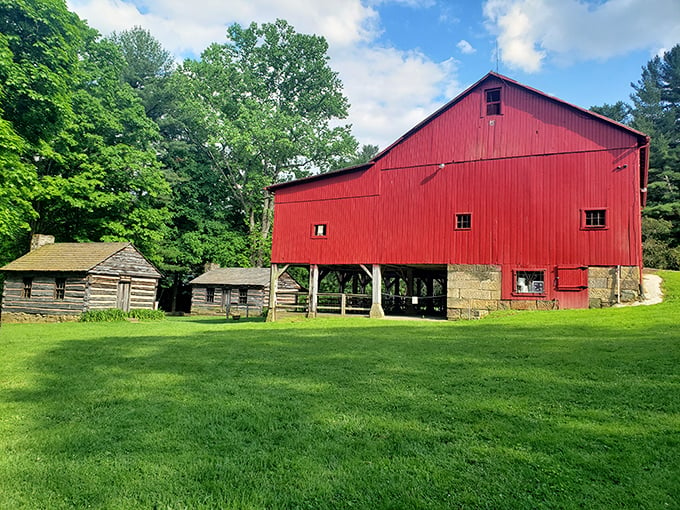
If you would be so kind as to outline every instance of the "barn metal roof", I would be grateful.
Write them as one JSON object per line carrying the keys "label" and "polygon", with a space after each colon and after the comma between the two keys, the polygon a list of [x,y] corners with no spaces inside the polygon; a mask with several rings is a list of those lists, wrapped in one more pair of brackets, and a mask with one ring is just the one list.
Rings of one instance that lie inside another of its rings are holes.
{"label": "barn metal roof", "polygon": [[100,243],[60,243],[48,244],[30,252],[4,266],[0,270],[20,272],[30,271],[61,272],[81,272],[88,271],[118,252],[132,244],[128,242],[104,242]]}
{"label": "barn metal roof", "polygon": [[269,287],[270,283],[270,268],[219,268],[207,272],[190,281],[189,284],[198,285],[221,285],[244,286],[254,286]]}

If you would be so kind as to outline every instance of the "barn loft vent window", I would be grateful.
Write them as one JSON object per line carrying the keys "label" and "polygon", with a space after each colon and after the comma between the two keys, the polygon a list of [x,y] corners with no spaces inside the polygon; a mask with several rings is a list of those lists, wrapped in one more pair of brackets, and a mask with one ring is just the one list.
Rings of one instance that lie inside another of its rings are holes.
{"label": "barn loft vent window", "polygon": [[594,209],[592,210],[584,210],[583,225],[586,228],[606,228],[606,209]]}
{"label": "barn loft vent window", "polygon": [[456,224],[455,228],[458,230],[471,230],[471,213],[461,213],[456,215]]}
{"label": "barn loft vent window", "polygon": [[544,271],[515,271],[515,293],[520,294],[544,294],[545,290],[544,284],[545,282],[545,275]]}
{"label": "barn loft vent window", "polygon": [[239,304],[243,305],[247,304],[248,294],[248,289],[246,288],[240,288],[239,291]]}
{"label": "barn loft vent window", "polygon": [[327,224],[316,224],[314,225],[313,226],[313,236],[316,237],[326,237],[327,235]]}
{"label": "barn loft vent window", "polygon": [[64,300],[65,298],[65,293],[66,279],[64,278],[56,278],[55,281],[55,299],[58,300]]}
{"label": "barn loft vent window", "polygon": [[215,289],[213,288],[207,288],[206,291],[206,302],[209,303],[214,303],[215,299]]}
{"label": "barn loft vent window", "polygon": [[485,90],[486,108],[486,115],[501,115],[501,88],[497,88],[493,89]]}
{"label": "barn loft vent window", "polygon": [[27,277],[23,278],[23,288],[22,297],[25,298],[31,298],[33,278],[31,277]]}

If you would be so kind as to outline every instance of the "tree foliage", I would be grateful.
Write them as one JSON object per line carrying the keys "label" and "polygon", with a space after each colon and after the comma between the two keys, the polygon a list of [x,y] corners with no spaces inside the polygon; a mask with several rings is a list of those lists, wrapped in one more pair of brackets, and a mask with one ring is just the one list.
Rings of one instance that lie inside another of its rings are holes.
{"label": "tree foliage", "polygon": [[158,128],[146,115],[143,105],[130,86],[122,80],[123,59],[118,46],[104,40],[68,9],[62,0],[29,1],[19,0],[0,0],[0,74],[3,79],[0,91],[0,165],[4,169],[0,184],[0,235],[2,246],[10,246],[14,257],[25,242],[23,232],[32,231],[54,234],[59,241],[125,240],[134,242],[152,258],[156,247],[163,237],[168,213],[163,201],[169,190],[152,144],[158,137]]}
{"label": "tree foliage", "polygon": [[154,120],[160,119],[165,112],[166,105],[171,99],[171,91],[167,86],[169,77],[174,69],[174,62],[172,56],[148,30],[137,26],[119,33],[114,32],[109,39],[120,48],[124,62],[121,78],[133,88],[144,104],[147,115]]}
{"label": "tree foliage", "polygon": [[[680,57],[680,44],[660,56],[655,57],[642,68],[641,78],[636,84],[632,84],[634,91],[631,97],[633,104],[631,125],[651,136],[650,161],[648,192],[648,206],[644,214],[649,218],[657,220],[656,225],[662,223],[669,226],[666,230],[648,229],[644,243],[646,263],[673,269],[680,269]],[[648,228],[653,222],[647,221]]]}
{"label": "tree foliage", "polygon": [[680,44],[660,56],[653,57],[642,69],[641,77],[636,83],[632,83],[631,105],[620,101],[613,105],[606,104],[590,109],[615,120],[627,124],[651,137],[648,194],[647,206],[643,213],[643,252],[645,264],[654,267],[680,269]]}
{"label": "tree foliage", "polygon": [[265,263],[273,208],[272,199],[263,188],[279,181],[305,176],[314,169],[327,168],[336,160],[352,154],[357,148],[348,126],[330,126],[333,120],[346,118],[348,102],[342,94],[340,81],[328,64],[327,43],[322,37],[297,33],[285,21],[279,20],[274,24],[252,25],[246,28],[233,24],[228,31],[228,41],[223,44],[212,44],[202,55],[200,61],[186,61],[177,74],[175,89],[180,90],[187,100],[181,103],[178,113],[182,120],[185,138],[203,155],[211,170],[228,189],[230,195],[227,206],[238,210],[246,227],[251,250],[250,261],[254,266]]}

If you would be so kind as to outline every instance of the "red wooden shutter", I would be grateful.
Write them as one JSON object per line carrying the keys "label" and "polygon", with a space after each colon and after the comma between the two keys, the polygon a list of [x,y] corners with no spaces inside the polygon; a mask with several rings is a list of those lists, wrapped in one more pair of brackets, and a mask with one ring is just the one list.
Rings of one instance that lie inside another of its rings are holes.
{"label": "red wooden shutter", "polygon": [[588,288],[588,274],[587,267],[557,267],[557,280],[556,289],[562,291],[567,290],[580,290]]}

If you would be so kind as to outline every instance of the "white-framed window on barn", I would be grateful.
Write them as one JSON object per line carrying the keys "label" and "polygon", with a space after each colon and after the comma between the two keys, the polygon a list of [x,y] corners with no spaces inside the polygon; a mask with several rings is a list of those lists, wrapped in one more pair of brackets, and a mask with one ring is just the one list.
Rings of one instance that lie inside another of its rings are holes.
{"label": "white-framed window on barn", "polygon": [[247,304],[248,298],[248,289],[246,288],[239,288],[239,305],[243,305]]}
{"label": "white-framed window on barn", "polygon": [[55,291],[54,296],[56,300],[65,300],[65,295],[66,279],[64,278],[55,278]]}
{"label": "white-framed window on barn", "polygon": [[545,295],[545,271],[541,270],[517,270],[513,272],[513,290],[515,294],[522,295]]}
{"label": "white-framed window on barn", "polygon": [[25,298],[31,298],[33,278],[31,277],[24,277],[22,282],[23,284],[22,297]]}
{"label": "white-framed window on barn", "polygon": [[209,303],[214,303],[215,301],[215,289],[213,288],[206,288],[206,302]]}

